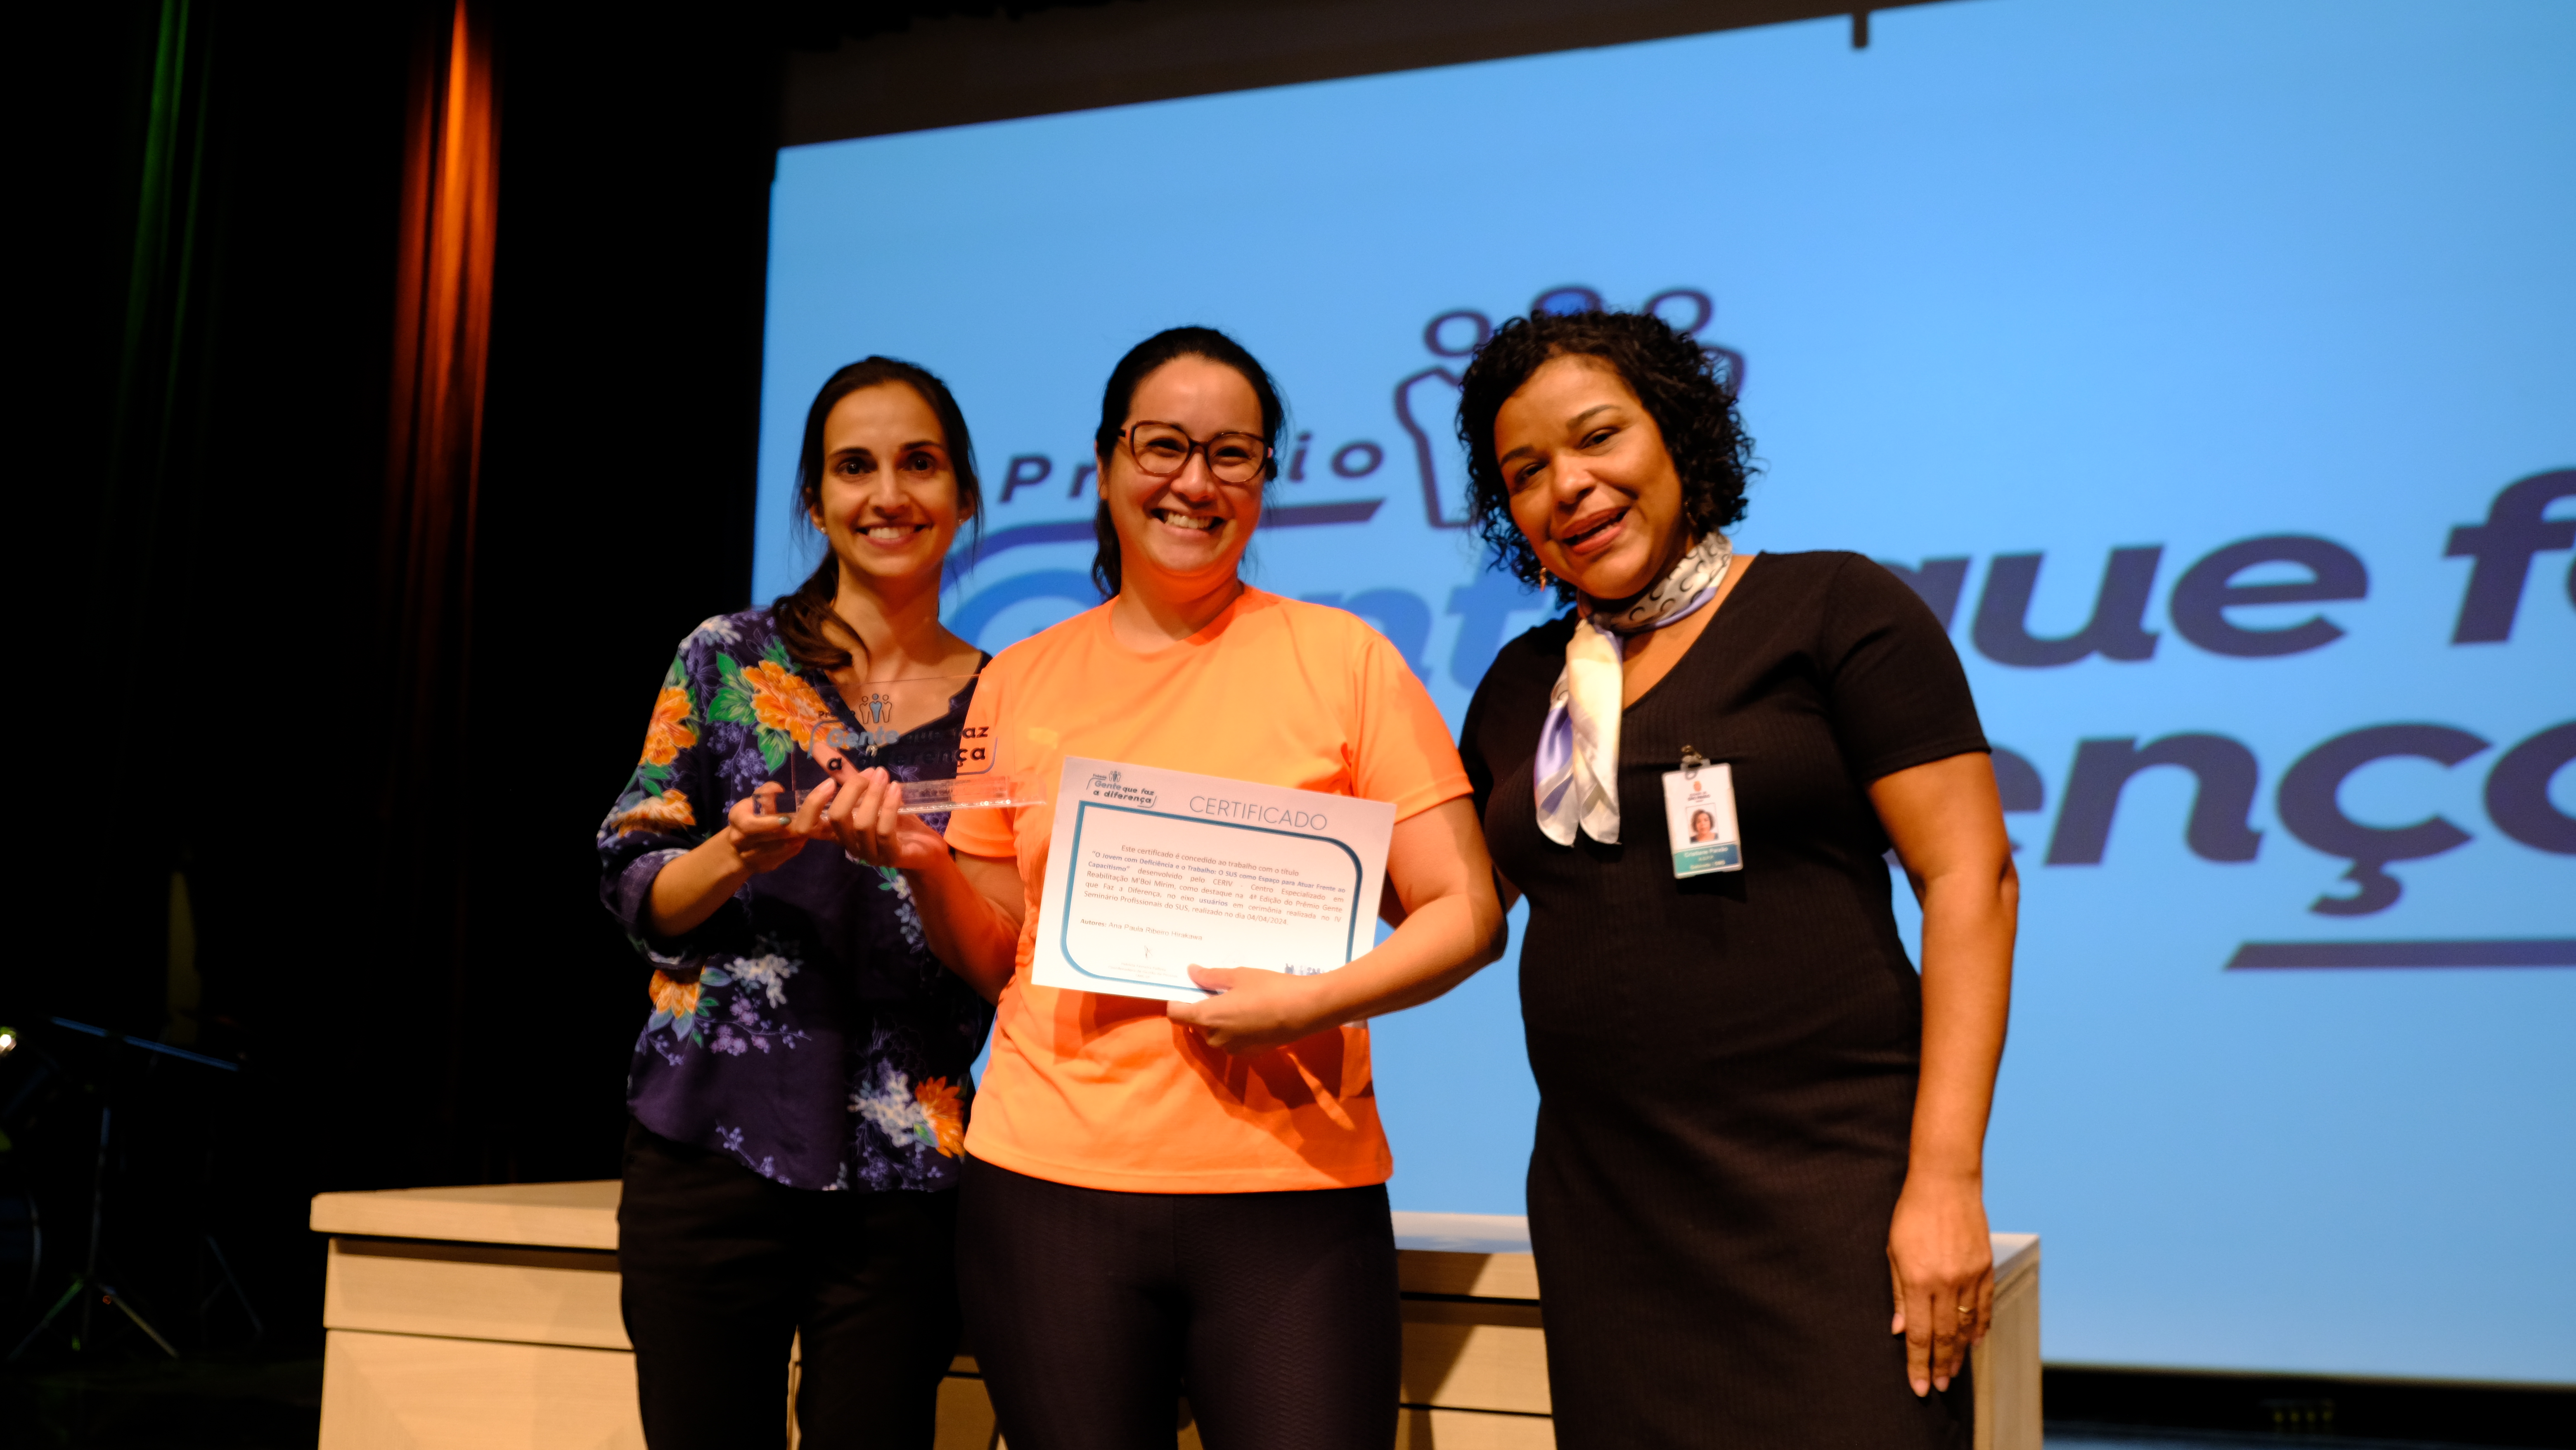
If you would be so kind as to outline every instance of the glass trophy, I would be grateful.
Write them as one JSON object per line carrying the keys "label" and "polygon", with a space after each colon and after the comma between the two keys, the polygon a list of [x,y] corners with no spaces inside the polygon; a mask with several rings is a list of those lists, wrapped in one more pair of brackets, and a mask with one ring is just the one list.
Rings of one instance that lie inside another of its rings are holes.
{"label": "glass trophy", "polygon": [[942,755],[954,762],[955,778],[899,780],[903,796],[897,810],[906,815],[941,814],[963,809],[1014,807],[1046,803],[1037,784],[997,770],[985,742],[965,740],[963,703],[976,675],[909,677],[868,682],[845,700],[848,716],[828,711],[809,727],[810,748],[788,747],[782,791],[771,799],[770,809],[790,815],[827,779],[851,779],[859,772],[880,766],[935,767]]}

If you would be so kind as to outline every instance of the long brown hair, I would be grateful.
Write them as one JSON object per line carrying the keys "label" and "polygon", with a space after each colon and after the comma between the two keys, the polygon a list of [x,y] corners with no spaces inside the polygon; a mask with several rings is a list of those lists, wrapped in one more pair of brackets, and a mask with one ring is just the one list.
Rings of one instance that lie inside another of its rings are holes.
{"label": "long brown hair", "polygon": [[[968,426],[951,392],[938,377],[918,365],[881,356],[872,356],[837,370],[819,390],[808,412],[799,455],[793,517],[800,530],[819,508],[824,471],[824,434],[827,417],[844,397],[872,386],[898,382],[913,389],[931,409],[940,425],[956,481],[959,507],[979,543],[982,529],[981,493]],[[827,548],[819,567],[792,593],[778,597],[771,606],[777,634],[790,657],[799,664],[828,673],[854,662],[854,652],[837,641],[844,637],[864,651],[865,645],[835,612],[839,559]]]}

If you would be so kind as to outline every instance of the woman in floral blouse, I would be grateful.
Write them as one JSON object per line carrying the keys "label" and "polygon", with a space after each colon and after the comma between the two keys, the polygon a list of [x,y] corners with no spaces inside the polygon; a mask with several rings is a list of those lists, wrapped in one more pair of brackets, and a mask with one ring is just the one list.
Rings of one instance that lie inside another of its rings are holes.
{"label": "woman in floral blouse", "polygon": [[[937,1384],[959,1340],[951,1247],[970,1067],[992,1020],[987,998],[929,955],[904,876],[848,856],[850,796],[826,781],[798,803],[781,785],[822,781],[811,752],[865,736],[898,780],[951,776],[970,692],[870,690],[890,680],[974,675],[983,657],[937,620],[940,569],[960,525],[976,516],[980,497],[966,424],[946,387],[920,367],[874,356],[834,374],[810,407],[800,454],[798,516],[829,544],[815,575],[770,607],[707,620],[685,640],[660,685],[638,767],[599,832],[602,898],[648,962],[651,1009],[630,1067],[619,1261],[647,1440],[658,1450],[783,1440],[779,1405],[792,1336],[803,1335],[796,1417],[808,1445],[931,1445]],[[885,719],[884,698],[924,703]]]}

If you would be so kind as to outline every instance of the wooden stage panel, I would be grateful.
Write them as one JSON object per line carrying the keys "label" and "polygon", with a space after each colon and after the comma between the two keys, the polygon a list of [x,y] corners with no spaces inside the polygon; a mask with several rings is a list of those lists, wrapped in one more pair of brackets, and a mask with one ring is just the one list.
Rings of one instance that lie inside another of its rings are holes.
{"label": "wooden stage panel", "polygon": [[310,1221],[312,1231],[329,1234],[614,1250],[620,1185],[616,1180],[412,1189],[373,1192],[328,1193],[315,1196]]}
{"label": "wooden stage panel", "polygon": [[[513,1450],[522,1447],[642,1447],[632,1362],[619,1313],[615,1263],[617,1183],[597,1182],[328,1194],[315,1198],[311,1226],[330,1236],[323,1450]],[[1470,1215],[1396,1213],[1404,1361],[1397,1417],[1402,1450],[1553,1450],[1540,1283],[1522,1219]],[[1995,1234],[1995,1328],[1976,1354],[1976,1450],[2040,1450],[2039,1241],[2034,1235]],[[973,1358],[959,1355],[941,1389],[937,1450],[1005,1450]],[[1203,1450],[1195,1424],[1179,1426],[1175,1450]],[[781,1373],[782,1413],[792,1404],[793,1361]]]}
{"label": "wooden stage panel", "polygon": [[1399,1289],[1406,1295],[1430,1294],[1537,1301],[1541,1295],[1524,1219],[1482,1215],[1398,1211],[1394,1216],[1399,1246]]}
{"label": "wooden stage panel", "polygon": [[1552,1408],[1539,1306],[1526,1302],[1425,1300],[1408,1297],[1402,1303],[1403,1368],[1399,1400],[1406,1406],[1547,1415]]}
{"label": "wooden stage panel", "polygon": [[632,1353],[557,1346],[499,1343],[335,1330],[327,1338],[320,1450],[628,1450],[644,1450]]}
{"label": "wooden stage panel", "polygon": [[334,1238],[330,1243],[324,1312],[325,1328],[631,1351],[619,1307],[619,1281],[614,1253],[487,1244],[452,1244],[383,1239]]}
{"label": "wooden stage panel", "polygon": [[1404,1293],[1536,1301],[1540,1296],[1534,1258],[1526,1249],[1515,1252],[1463,1252],[1403,1249],[1399,1257],[1399,1289]]}
{"label": "wooden stage panel", "polygon": [[[1397,1410],[1397,1450],[1554,1450],[1552,1422],[1548,1417],[1400,1406]],[[989,1399],[980,1380],[953,1376],[942,1384],[935,1450],[1008,1450],[1007,1442],[999,1437]],[[1174,1450],[1206,1450],[1195,1424],[1178,1429]]]}
{"label": "wooden stage panel", "polygon": [[1407,1408],[1399,1415],[1398,1450],[1554,1450],[1553,1421],[1543,1416],[1480,1413],[1469,1411]]}
{"label": "wooden stage panel", "polygon": [[2039,1301],[2040,1244],[2036,1234],[1993,1234],[1996,1286],[1989,1337],[1971,1352],[1976,1401],[1975,1450],[2041,1450],[2042,1418]]}
{"label": "wooden stage panel", "polygon": [[934,1450],[995,1450],[999,1443],[994,1411],[981,1379],[953,1376],[942,1382],[939,1395],[938,1418]]}

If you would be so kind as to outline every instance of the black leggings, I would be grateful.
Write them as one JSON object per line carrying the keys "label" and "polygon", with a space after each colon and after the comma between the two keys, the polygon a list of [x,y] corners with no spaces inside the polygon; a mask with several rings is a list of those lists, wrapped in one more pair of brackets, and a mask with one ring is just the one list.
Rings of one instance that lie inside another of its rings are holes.
{"label": "black leggings", "polygon": [[785,1444],[790,1338],[803,1335],[796,1415],[805,1445],[837,1450],[933,1446],[938,1385],[960,1341],[952,1266],[956,1194],[944,1192],[824,1192],[790,1188],[760,1177],[727,1156],[674,1142],[630,1122],[619,1212],[619,1262],[624,1322],[634,1349],[644,1431],[652,1450]]}
{"label": "black leggings", "polygon": [[1391,1450],[1395,1440],[1401,1350],[1395,1249],[1384,1187],[1226,1194],[1117,1193],[1056,1184],[969,1159],[960,1191],[959,1278],[970,1338],[1011,1450],[1129,1450],[1172,1441],[1177,1398],[1184,1390],[1209,1450]]}

